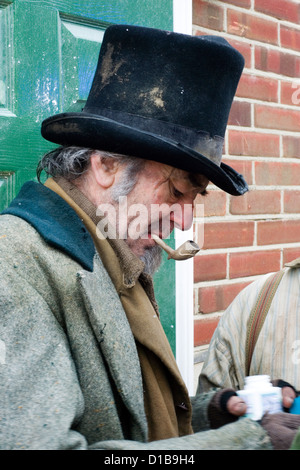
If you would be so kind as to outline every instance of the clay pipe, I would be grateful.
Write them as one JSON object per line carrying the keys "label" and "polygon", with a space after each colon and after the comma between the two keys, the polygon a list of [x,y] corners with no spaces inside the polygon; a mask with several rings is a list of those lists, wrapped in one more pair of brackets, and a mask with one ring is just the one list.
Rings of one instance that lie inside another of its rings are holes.
{"label": "clay pipe", "polygon": [[160,238],[157,235],[153,234],[152,237],[155,242],[168,253],[168,259],[181,260],[185,260],[190,258],[194,256],[198,253],[200,249],[198,245],[193,241],[189,240],[185,242],[179,247],[175,250],[170,247]]}

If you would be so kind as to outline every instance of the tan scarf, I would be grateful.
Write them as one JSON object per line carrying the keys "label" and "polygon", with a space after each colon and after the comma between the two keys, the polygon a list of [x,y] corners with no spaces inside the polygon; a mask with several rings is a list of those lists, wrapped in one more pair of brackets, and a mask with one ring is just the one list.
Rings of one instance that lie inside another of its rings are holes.
{"label": "tan scarf", "polygon": [[[118,293],[132,330],[135,339],[140,360],[144,386],[144,398],[145,410],[148,422],[148,429],[149,441],[163,439],[180,436],[192,433],[191,420],[191,407],[187,391],[169,344],[157,315],[156,304],[152,302],[151,288],[147,290],[148,296],[139,279],[141,271],[141,261],[134,256],[123,240],[114,241],[113,248],[111,243],[106,239],[100,239],[96,233],[96,220],[95,215],[96,209],[75,186],[63,179],[50,179],[44,184],[64,199],[76,212],[83,222],[93,238],[97,250],[106,270],[107,270]],[[128,260],[132,258],[132,271],[136,273],[136,279],[129,285],[124,276],[124,270],[121,269],[120,260],[125,253]],[[132,257],[135,258],[135,265]]]}

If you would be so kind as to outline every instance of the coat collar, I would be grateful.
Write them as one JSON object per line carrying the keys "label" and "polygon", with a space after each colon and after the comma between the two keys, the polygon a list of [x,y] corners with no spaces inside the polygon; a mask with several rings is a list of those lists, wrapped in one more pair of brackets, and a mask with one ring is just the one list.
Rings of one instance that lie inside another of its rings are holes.
{"label": "coat collar", "polygon": [[[99,224],[103,220],[103,215],[97,215],[97,207],[89,201],[76,185],[62,177],[54,177],[46,179],[45,186],[52,190],[64,199],[75,211],[85,224],[90,234],[92,234],[90,224],[86,225],[86,215],[97,227],[100,231]],[[118,239],[105,237],[116,254],[121,268],[124,287],[128,287],[129,288],[135,285],[144,270],[144,264],[131,250],[124,239]],[[82,209],[84,216],[78,213],[78,209]],[[97,241],[100,239],[97,237],[95,244],[97,249]]]}
{"label": "coat collar", "polygon": [[86,229],[83,223],[74,210],[59,196],[54,192],[43,185],[35,182],[29,181],[23,185],[18,195],[12,202],[9,207],[2,212],[2,214],[10,214],[22,218],[33,226],[48,244],[63,251],[80,264],[84,269],[93,272],[93,261],[95,253],[95,247],[91,236]]}

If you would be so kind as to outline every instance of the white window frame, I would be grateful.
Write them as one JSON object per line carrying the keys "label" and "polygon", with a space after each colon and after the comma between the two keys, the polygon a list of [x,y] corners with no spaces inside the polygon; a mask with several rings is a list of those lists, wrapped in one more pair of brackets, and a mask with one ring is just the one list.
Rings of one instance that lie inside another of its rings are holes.
{"label": "white window frame", "polygon": [[[193,259],[183,261],[177,261],[175,270],[176,284],[176,361],[190,395],[194,395],[194,323],[193,318],[194,314],[193,309]],[[173,0],[173,31],[186,34],[192,34],[192,0]],[[189,239],[193,239],[193,228],[188,231],[182,231],[175,229],[175,248],[179,246],[185,241]]]}

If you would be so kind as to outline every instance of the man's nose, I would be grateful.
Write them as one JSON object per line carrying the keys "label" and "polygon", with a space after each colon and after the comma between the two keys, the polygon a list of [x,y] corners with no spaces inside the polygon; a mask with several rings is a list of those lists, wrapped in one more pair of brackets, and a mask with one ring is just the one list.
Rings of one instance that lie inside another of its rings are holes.
{"label": "man's nose", "polygon": [[192,227],[193,221],[194,204],[176,204],[172,206],[171,215],[171,219],[174,223],[175,227],[181,230],[187,230]]}

